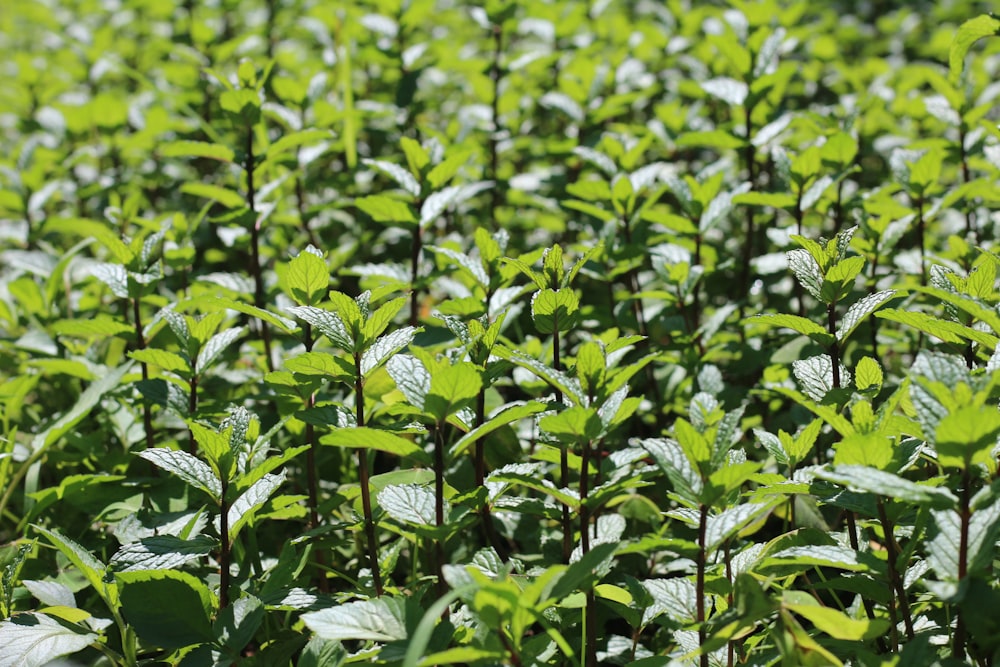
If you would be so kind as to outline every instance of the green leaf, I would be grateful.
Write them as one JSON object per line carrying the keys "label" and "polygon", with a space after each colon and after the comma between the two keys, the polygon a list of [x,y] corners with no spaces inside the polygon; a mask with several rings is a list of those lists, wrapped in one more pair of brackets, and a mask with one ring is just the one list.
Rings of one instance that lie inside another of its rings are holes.
{"label": "green leaf", "polygon": [[498,412],[490,416],[484,423],[465,434],[452,445],[449,455],[452,459],[457,457],[476,442],[502,427],[514,422],[539,413],[547,409],[544,404],[536,402],[506,405]]}
{"label": "green leaf", "polygon": [[93,554],[80,545],[64,535],[56,529],[49,529],[33,524],[33,528],[43,535],[76,567],[87,582],[104,598],[104,576],[106,568]]}
{"label": "green leaf", "polygon": [[[434,492],[425,486],[416,484],[396,484],[387,486],[377,494],[378,503],[390,517],[402,523],[416,526],[431,527],[436,526],[436,501]],[[445,499],[445,516],[447,517],[450,507]]]}
{"label": "green leaf", "polygon": [[401,457],[414,456],[422,453],[422,449],[413,442],[391,432],[365,427],[354,427],[350,428],[340,428],[322,437],[320,443],[331,446],[361,449],[369,449],[381,451]]}
{"label": "green leaf", "polygon": [[423,170],[430,162],[430,156],[425,148],[417,141],[409,137],[402,137],[400,140],[400,145],[407,159],[407,163],[411,173],[417,175],[421,174]]}
{"label": "green leaf", "polygon": [[238,654],[250,643],[265,617],[265,607],[259,599],[251,595],[244,595],[236,600],[230,605],[220,611],[213,625],[214,633],[220,643],[234,653]]}
{"label": "green leaf", "polygon": [[433,190],[437,190],[441,188],[454,177],[458,170],[469,163],[471,153],[468,151],[462,151],[451,154],[433,168],[427,174],[427,182]]}
{"label": "green leaf", "polygon": [[292,296],[299,305],[315,306],[322,300],[329,288],[330,278],[330,271],[324,259],[307,250],[298,254],[289,264],[285,279]]}
{"label": "green leaf", "polygon": [[404,202],[387,195],[372,195],[355,199],[355,205],[377,222],[388,223],[416,223],[416,219],[410,206]]}
{"label": "green leaf", "polygon": [[579,301],[574,290],[567,288],[555,290],[551,289],[538,290],[532,298],[532,317],[538,332],[544,334],[551,334],[557,331],[567,331],[575,327],[579,309]]}
{"label": "green leaf", "polygon": [[318,143],[324,140],[329,140],[333,139],[333,135],[329,130],[317,128],[310,128],[286,134],[270,145],[264,155],[264,159],[269,160],[275,160],[283,154],[297,149],[306,144]]}
{"label": "green leaf", "polygon": [[786,602],[782,606],[805,618],[819,630],[836,639],[848,641],[858,641],[871,639],[884,633],[892,625],[888,619],[855,619],[836,609],[815,604],[797,604]]}
{"label": "green leaf", "polygon": [[821,293],[824,282],[820,267],[808,250],[797,249],[786,252],[789,267],[802,285],[814,298],[824,303]]}
{"label": "green leaf", "polygon": [[571,563],[567,569],[558,577],[549,593],[550,599],[561,600],[577,591],[587,591],[591,589],[597,584],[612,562],[618,546],[617,542],[605,542],[594,546],[576,562]]}
{"label": "green leaf", "polygon": [[98,635],[83,627],[70,625],[44,613],[31,612],[18,614],[11,619],[0,621],[0,667],[42,667],[54,662],[58,658],[81,651],[98,641]]}
{"label": "green leaf", "polygon": [[145,348],[147,349],[135,350],[129,353],[130,357],[140,362],[153,365],[168,371],[176,373],[186,378],[190,377],[191,371],[191,367],[190,363],[179,355],[175,353],[165,350],[153,348]]}
{"label": "green leaf", "polygon": [[431,376],[430,388],[425,398],[423,409],[432,417],[439,422],[443,421],[446,417],[456,412],[477,396],[482,386],[482,378],[478,369],[472,364],[468,362],[458,362],[450,366],[439,367]]}
{"label": "green leaf", "polygon": [[64,319],[53,323],[51,327],[52,334],[90,338],[97,337],[110,337],[134,333],[134,327],[103,314],[99,314],[85,319]]}
{"label": "green leaf", "polygon": [[974,43],[983,38],[1000,34],[1000,21],[990,15],[982,14],[974,18],[967,20],[960,26],[953,39],[949,51],[949,78],[952,83],[957,84],[964,69],[965,57]]}
{"label": "green leaf", "polygon": [[238,209],[245,206],[246,202],[243,196],[236,192],[227,188],[210,184],[192,181],[188,181],[181,185],[180,190],[183,193],[212,200],[224,206],[229,209]]}
{"label": "green leaf", "polygon": [[354,348],[354,339],[344,322],[338,314],[333,312],[312,306],[296,306],[288,309],[291,314],[307,322],[325,336],[337,347],[348,352],[352,352]]}
{"label": "green leaf", "polygon": [[388,176],[400,187],[413,197],[419,197],[421,193],[421,187],[415,176],[399,165],[385,161],[370,159],[362,159],[363,164]]}
{"label": "green leaf", "polygon": [[182,481],[195,488],[205,491],[212,499],[219,501],[221,494],[221,483],[219,479],[208,465],[194,456],[186,452],[164,448],[152,448],[141,451],[137,455],[149,461],[158,467],[179,477]]}
{"label": "green leaf", "polygon": [[[115,577],[120,589],[123,615],[131,627],[142,640],[154,646],[170,649],[184,648],[212,641],[214,637],[211,620],[215,604],[212,594],[202,581],[190,573],[174,570],[151,570],[147,571],[116,573]],[[162,604],[150,604],[150,601],[162,601]]]}
{"label": "green leaf", "polygon": [[884,470],[893,460],[893,444],[891,439],[886,435],[879,433],[856,433],[845,437],[835,445],[834,463],[839,466],[845,465],[868,466],[876,470]]}
{"label": "green leaf", "polygon": [[361,360],[361,371],[363,377],[368,377],[372,372],[380,367],[393,355],[397,353],[412,342],[414,335],[418,332],[417,328],[405,326],[375,340],[363,354]]}
{"label": "green leaf", "polygon": [[942,466],[965,468],[975,464],[984,464],[991,460],[991,453],[997,442],[997,436],[1000,431],[1000,412],[993,406],[966,406],[944,417],[938,424],[935,436],[935,445],[938,455],[938,461]]}
{"label": "green leaf", "polygon": [[303,614],[301,618],[307,627],[317,636],[326,640],[366,640],[380,642],[389,642],[407,639],[405,608],[405,602],[400,599],[383,596],[377,599],[357,601]]}
{"label": "green leaf", "polygon": [[860,273],[865,263],[865,258],[861,256],[855,256],[838,261],[826,272],[821,289],[821,301],[828,304],[840,300],[849,293],[857,277]]}
{"label": "green leaf", "polygon": [[883,372],[881,367],[875,359],[865,355],[858,363],[855,369],[855,385],[859,391],[865,391],[871,388],[880,389],[883,383]]}
{"label": "green leaf", "polygon": [[822,325],[803,317],[787,314],[762,314],[746,318],[743,323],[758,323],[766,326],[787,328],[807,336],[821,345],[828,346],[834,342],[835,338]]}
{"label": "green leaf", "polygon": [[200,374],[210,367],[220,355],[236,341],[245,332],[245,327],[236,327],[227,329],[216,334],[209,339],[199,352],[197,359],[197,369]]}
{"label": "green leaf", "polygon": [[793,195],[785,193],[768,193],[753,191],[732,197],[732,203],[737,205],[764,206],[790,210],[796,205],[796,200]]}
{"label": "green leaf", "polygon": [[285,471],[278,474],[267,474],[256,481],[233,502],[228,511],[228,522],[230,539],[235,540],[244,525],[253,521],[257,510],[263,505],[285,480]]}
{"label": "green leaf", "polygon": [[948,488],[916,483],[887,471],[874,469],[862,463],[858,465],[847,465],[837,464],[831,469],[819,468],[815,470],[815,476],[848,488],[852,490],[884,496],[915,505],[928,506],[940,509],[954,507],[958,499]]}
{"label": "green leaf", "polygon": [[173,535],[166,534],[147,537],[121,547],[111,559],[110,564],[116,572],[151,570],[179,569],[186,564],[207,557],[218,545],[217,541],[206,536],[198,536],[190,540],[185,540]]}
{"label": "green leaf", "polygon": [[993,348],[1000,340],[996,337],[984,332],[963,325],[959,323],[941,319],[927,313],[897,309],[884,309],[876,313],[876,317],[905,324],[919,330],[944,342],[961,345],[970,340]]}
{"label": "green leaf", "polygon": [[287,333],[291,333],[298,328],[295,322],[271,312],[246,303],[239,302],[226,297],[215,297],[207,303],[208,307],[234,310],[255,317],[272,325]]}
{"label": "green leaf", "polygon": [[870,294],[860,299],[851,306],[841,319],[836,335],[838,341],[843,343],[863,320],[896,296],[896,291],[890,289]]}
{"label": "green leaf", "polygon": [[207,158],[227,163],[232,163],[235,155],[231,149],[223,145],[207,142],[182,140],[169,142],[159,145],[157,149],[161,156],[169,158],[174,157]]}
{"label": "green leaf", "polygon": [[557,437],[561,442],[570,443],[578,443],[595,440],[602,434],[603,425],[599,416],[593,408],[577,405],[553,414],[547,415],[540,420],[539,427],[543,430]]}

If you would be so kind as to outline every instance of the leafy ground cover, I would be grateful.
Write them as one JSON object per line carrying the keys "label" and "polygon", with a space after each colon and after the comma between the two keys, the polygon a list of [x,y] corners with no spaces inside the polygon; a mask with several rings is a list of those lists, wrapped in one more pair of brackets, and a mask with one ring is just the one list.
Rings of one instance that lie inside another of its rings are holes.
{"label": "leafy ground cover", "polygon": [[79,665],[644,665],[992,664],[1000,649],[997,570],[1000,317],[995,242],[1000,144],[996,107],[1000,23],[975,3],[629,2],[240,1],[24,0],[0,12],[0,126],[0,665],[42,665],[65,655]]}

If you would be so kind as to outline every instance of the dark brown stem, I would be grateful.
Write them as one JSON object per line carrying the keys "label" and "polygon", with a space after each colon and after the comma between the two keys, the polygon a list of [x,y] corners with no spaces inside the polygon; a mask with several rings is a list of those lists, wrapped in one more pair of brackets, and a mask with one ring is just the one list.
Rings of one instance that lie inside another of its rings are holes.
{"label": "dark brown stem", "polygon": [[[902,614],[907,636],[911,641],[914,637],[914,630],[904,583],[897,561],[900,551],[896,543],[894,533],[894,527],[888,516],[883,499],[879,497],[877,503],[879,518],[884,532],[887,557],[888,573],[899,609]],[[898,637],[896,615],[896,611],[890,600],[890,610],[892,625],[893,650],[898,649]],[[902,564],[905,570],[905,563]]]}
{"label": "dark brown stem", "polygon": [[[699,646],[705,646],[707,638],[705,598],[705,581],[707,561],[707,522],[709,511],[709,506],[702,504],[700,508],[698,543],[699,548],[697,553],[696,568],[696,620],[698,624]],[[700,667],[709,667],[709,654],[703,650],[699,658]]]}
{"label": "dark brown stem", "polygon": [[[370,567],[377,596],[383,595],[383,589],[377,556],[378,546],[372,512],[370,484],[367,450],[359,448],[358,453],[359,476],[366,537]],[[363,375],[361,369],[361,354],[357,352],[354,356],[355,366],[355,386],[356,418],[357,424],[360,428],[365,425]]]}
{"label": "dark brown stem", "polygon": [[[132,301],[134,326],[136,331],[136,338],[137,348],[141,350],[146,348],[146,342],[144,336],[140,308],[140,301],[138,297],[134,297]],[[143,423],[147,450],[155,447],[155,435],[152,424],[151,407],[147,401],[143,401]],[[148,381],[149,377],[147,364],[144,362],[140,363],[142,377],[143,381]]]}
{"label": "dark brown stem", "polygon": [[[592,443],[585,440],[582,444],[579,491],[580,497],[581,549],[583,556],[590,551],[590,535],[591,511],[587,504],[589,492],[589,471]],[[596,667],[597,663],[596,651],[597,647],[597,631],[596,602],[593,587],[587,591],[585,613],[585,667]]]}
{"label": "dark brown stem", "polygon": [[220,608],[225,608],[229,606],[230,568],[231,550],[229,531],[229,520],[228,516],[229,504],[226,498],[228,487],[228,480],[224,476],[221,481],[220,504],[220,538],[219,567],[220,583],[219,598]]}
{"label": "dark brown stem", "polygon": [[[197,397],[198,378],[197,369],[192,361],[192,368],[191,377],[189,381],[189,399],[188,404],[189,418],[193,420],[196,414],[198,404]],[[196,444],[191,430],[189,429],[189,452],[193,455],[196,451]]]}
{"label": "dark brown stem", "polygon": [[[433,462],[435,477],[435,524],[439,529],[445,524],[444,507],[444,487],[445,459],[444,422],[436,424],[434,431],[435,436]],[[434,538],[434,566],[437,579],[438,594],[443,597],[447,592],[447,584],[444,579],[443,571],[444,559],[444,549],[441,539]]]}
{"label": "dark brown stem", "polygon": [[414,231],[413,241],[411,251],[411,301],[410,326],[418,326],[420,304],[419,303],[418,275],[419,269],[419,262],[422,249],[422,228],[418,225]]}
{"label": "dark brown stem", "polygon": [[827,305],[827,317],[828,331],[834,338],[829,348],[829,353],[832,365],[832,384],[834,389],[841,389],[840,364],[840,356],[839,342],[836,337],[836,303],[834,302]]}
{"label": "dark brown stem", "polygon": [[[962,472],[962,487],[960,495],[960,505],[959,509],[960,521],[960,536],[958,560],[958,578],[959,584],[967,577],[968,569],[969,532],[971,516],[970,500],[971,492],[971,475],[967,466]],[[956,626],[953,641],[953,656],[959,660],[964,660],[966,655],[966,627],[963,611],[957,611]]]}
{"label": "dark brown stem", "polygon": [[[568,564],[572,551],[572,526],[569,506],[562,503],[562,523],[563,535],[562,548],[563,562]],[[553,322],[553,370],[561,371],[559,325],[558,316],[556,315]],[[567,445],[560,444],[560,478],[563,485],[568,487],[570,477]],[[555,389],[556,403],[562,403],[563,397],[561,390]]]}

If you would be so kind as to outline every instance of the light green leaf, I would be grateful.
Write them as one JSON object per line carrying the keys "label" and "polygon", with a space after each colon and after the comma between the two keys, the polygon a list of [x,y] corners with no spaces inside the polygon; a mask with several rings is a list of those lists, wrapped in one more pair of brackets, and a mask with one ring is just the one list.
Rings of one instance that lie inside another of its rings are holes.
{"label": "light green leaf", "polygon": [[339,428],[321,438],[321,444],[349,448],[378,450],[401,457],[412,456],[422,453],[421,448],[412,441],[390,432],[367,427],[355,427],[351,428]]}
{"label": "light green leaf", "polygon": [[477,396],[482,386],[482,378],[478,369],[472,364],[468,362],[458,362],[450,366],[441,366],[431,377],[430,388],[425,398],[423,409],[437,421],[441,421],[458,410]]}
{"label": "light green leaf", "polygon": [[1000,21],[990,15],[982,14],[974,18],[967,20],[960,26],[953,39],[949,51],[949,79],[954,84],[958,83],[964,68],[965,58],[968,52],[974,43],[983,38],[1000,34]]}
{"label": "light green leaf", "polygon": [[273,160],[285,153],[297,149],[306,144],[317,144],[322,141],[332,139],[333,135],[329,130],[316,128],[310,128],[293,132],[284,135],[268,147],[264,155],[264,159],[269,160]]}
{"label": "light green leaf", "polygon": [[234,159],[234,152],[226,146],[208,142],[180,140],[168,142],[158,145],[157,150],[161,156],[169,158],[174,157],[207,158],[227,163],[232,163]]}
{"label": "light green leaf", "polygon": [[859,391],[865,391],[871,388],[879,389],[883,383],[883,372],[881,367],[875,359],[865,355],[858,363],[855,369],[855,382],[856,386]]}
{"label": "light green leaf", "polygon": [[109,337],[132,333],[136,330],[127,323],[116,320],[104,314],[100,314],[86,319],[66,319],[57,321],[51,326],[51,330],[54,334],[89,338],[94,337]]}
{"label": "light green leaf", "polygon": [[234,191],[220,186],[194,181],[187,181],[181,185],[180,192],[208,199],[215,201],[229,209],[238,209],[246,205],[245,197]]}
{"label": "light green leaf", "polygon": [[322,300],[329,288],[330,278],[330,270],[323,258],[317,256],[311,252],[305,251],[300,253],[293,259],[289,263],[285,279],[293,299],[301,305],[315,306]]}
{"label": "light green leaf", "polygon": [[1000,413],[995,406],[966,406],[944,417],[938,424],[935,435],[935,446],[941,466],[966,468],[971,465],[987,463],[992,457],[991,453],[997,442],[997,436],[1000,431]]}
{"label": "light green leaf", "polygon": [[594,440],[599,437],[603,429],[603,425],[600,418],[594,409],[577,405],[553,414],[547,415],[540,420],[539,427],[544,431],[553,435],[561,441],[567,443],[577,443]]}
{"label": "light green leaf", "polygon": [[31,612],[19,614],[11,619],[0,621],[0,667],[42,667],[54,662],[58,658],[78,652],[97,642],[98,635],[78,626],[70,626],[44,613]]}
{"label": "light green leaf", "polygon": [[576,324],[579,308],[579,301],[574,290],[570,288],[558,289],[560,290],[546,289],[540,290],[533,295],[532,302],[532,317],[538,332],[544,334],[550,334],[556,331],[567,331],[573,328]]}
{"label": "light green leaf", "polygon": [[337,606],[303,614],[301,618],[307,627],[318,637],[328,640],[365,640],[381,642],[389,642],[407,639],[405,608],[405,601],[384,596],[377,599],[351,602]]}
{"label": "light green leaf", "polygon": [[761,314],[744,319],[744,323],[762,324],[767,326],[787,328],[807,336],[821,345],[828,346],[834,341],[834,337],[821,325],[804,317],[788,314]]}
{"label": "light green leaf", "polygon": [[145,348],[147,349],[135,350],[129,353],[130,357],[142,363],[150,364],[168,371],[176,373],[186,378],[190,376],[190,363],[178,354],[165,350],[154,348]]}
{"label": "light green leaf", "polygon": [[891,463],[893,456],[893,442],[887,435],[878,433],[855,433],[845,437],[835,445],[834,463],[840,466],[868,466],[875,470],[880,471],[884,469]]}
{"label": "light green leaf", "polygon": [[458,456],[477,441],[485,437],[497,429],[517,421],[539,413],[548,408],[544,404],[536,402],[513,404],[507,405],[491,416],[481,425],[471,430],[452,445],[449,456],[453,458]]}
{"label": "light green leaf", "polygon": [[372,195],[355,199],[355,205],[377,222],[388,223],[415,223],[416,219],[410,206],[404,202],[387,195]]}
{"label": "light green leaf", "polygon": [[652,602],[643,610],[642,625],[647,625],[661,615],[666,615],[675,622],[684,625],[695,622],[697,615],[697,594],[694,582],[684,577],[675,577],[666,579],[649,579],[642,581],[642,586],[650,595]]}
{"label": "light green leaf", "polygon": [[786,602],[782,606],[803,617],[809,621],[819,630],[836,639],[850,641],[858,641],[875,637],[885,632],[891,624],[888,619],[855,619],[836,609],[815,604],[797,604]]}

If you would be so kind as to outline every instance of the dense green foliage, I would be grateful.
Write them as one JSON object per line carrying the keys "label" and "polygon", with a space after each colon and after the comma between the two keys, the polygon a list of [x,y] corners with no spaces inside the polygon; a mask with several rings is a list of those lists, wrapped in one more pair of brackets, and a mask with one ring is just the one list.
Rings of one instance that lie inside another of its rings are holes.
{"label": "dense green foliage", "polygon": [[1000,297],[996,243],[1000,137],[996,108],[1000,24],[972,2],[883,3],[510,0],[254,0],[18,0],[0,14],[0,387],[0,666],[43,665],[63,655],[86,665],[594,665],[837,665],[992,664],[1000,649],[1000,605],[998,436],[1000,432]]}

